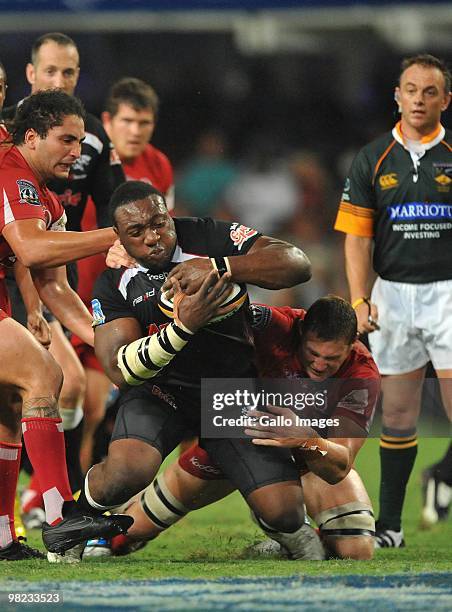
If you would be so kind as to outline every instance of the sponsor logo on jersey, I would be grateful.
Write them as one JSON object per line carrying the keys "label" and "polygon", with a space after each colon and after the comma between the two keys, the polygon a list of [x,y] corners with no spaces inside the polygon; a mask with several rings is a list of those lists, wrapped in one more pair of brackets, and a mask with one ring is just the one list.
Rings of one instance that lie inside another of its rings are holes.
{"label": "sponsor logo on jersey", "polygon": [[38,192],[36,188],[33,183],[24,179],[20,179],[16,181],[19,191],[19,202],[21,203],[38,206],[42,206],[41,205]]}
{"label": "sponsor logo on jersey", "polygon": [[350,392],[337,403],[337,408],[341,408],[355,412],[360,414],[364,414],[366,409],[368,405],[368,389],[358,389]]}
{"label": "sponsor logo on jersey", "polygon": [[146,302],[147,301],[154,296],[155,296],[156,291],[154,287],[153,289],[144,293],[143,295],[139,296],[133,300],[133,306],[135,306],[140,303],[142,302]]}
{"label": "sponsor logo on jersey", "polygon": [[397,174],[393,172],[394,173],[390,173],[383,175],[382,174],[379,178],[379,183],[382,190],[386,190],[389,189],[394,188],[399,185],[398,181]]}
{"label": "sponsor logo on jersey", "polygon": [[106,318],[102,310],[101,304],[99,300],[98,299],[94,299],[91,301],[93,317],[93,321],[92,326],[95,327],[104,324],[106,320]]}
{"label": "sponsor logo on jersey", "polygon": [[165,272],[157,274],[152,274],[148,272],[147,271],[146,276],[151,280],[165,281],[168,275],[168,272]]}
{"label": "sponsor logo on jersey", "polygon": [[234,244],[238,249],[240,251],[244,243],[258,233],[257,230],[247,227],[238,223],[233,223],[230,228],[230,237]]}
{"label": "sponsor logo on jersey", "polygon": [[73,206],[78,206],[80,203],[82,195],[80,192],[75,193],[70,189],[66,189],[64,192],[58,195],[58,199],[63,207]]}
{"label": "sponsor logo on jersey", "polygon": [[448,204],[440,203],[411,202],[413,203],[395,204],[387,208],[390,220],[409,220],[438,219],[452,219],[452,205]]}

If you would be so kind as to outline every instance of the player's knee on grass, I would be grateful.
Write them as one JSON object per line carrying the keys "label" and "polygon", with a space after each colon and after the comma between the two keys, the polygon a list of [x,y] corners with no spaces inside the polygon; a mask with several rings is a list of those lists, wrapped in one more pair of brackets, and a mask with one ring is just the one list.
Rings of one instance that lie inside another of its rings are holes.
{"label": "player's knee on grass", "polygon": [[369,560],[373,558],[374,548],[374,538],[370,536],[357,536],[353,537],[325,537],[324,542],[332,555],[337,558],[341,559],[364,560]]}
{"label": "player's knee on grass", "polygon": [[303,523],[305,517],[302,490],[298,483],[284,482],[265,486],[255,490],[247,497],[247,502],[260,523],[262,527],[266,527],[279,532],[288,533],[295,532]]}
{"label": "player's knee on grass", "polygon": [[371,506],[361,501],[347,503],[322,511],[314,517],[324,541],[333,555],[339,558],[346,558],[360,560],[372,559],[373,553],[373,540],[375,533],[375,522]]}

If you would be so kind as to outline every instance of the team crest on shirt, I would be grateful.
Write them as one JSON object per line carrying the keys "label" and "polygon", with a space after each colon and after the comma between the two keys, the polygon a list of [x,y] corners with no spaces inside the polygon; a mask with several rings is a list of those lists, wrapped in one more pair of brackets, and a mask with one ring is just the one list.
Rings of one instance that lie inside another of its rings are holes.
{"label": "team crest on shirt", "polygon": [[41,203],[39,199],[39,195],[37,190],[33,183],[24,179],[20,179],[16,181],[19,191],[19,202],[21,203],[38,206],[41,206]]}
{"label": "team crest on shirt", "polygon": [[106,318],[102,310],[102,308],[99,300],[98,299],[94,299],[91,301],[93,318],[92,327],[97,327],[95,326],[101,325],[105,323]]}
{"label": "team crest on shirt", "polygon": [[257,230],[247,227],[238,223],[233,223],[230,228],[230,237],[233,242],[234,246],[237,246],[239,251],[240,251],[244,243],[252,237],[258,233]]}
{"label": "team crest on shirt", "polygon": [[452,164],[447,162],[443,163],[433,163],[434,175],[434,179],[437,184],[438,191],[443,192],[449,192],[452,181]]}

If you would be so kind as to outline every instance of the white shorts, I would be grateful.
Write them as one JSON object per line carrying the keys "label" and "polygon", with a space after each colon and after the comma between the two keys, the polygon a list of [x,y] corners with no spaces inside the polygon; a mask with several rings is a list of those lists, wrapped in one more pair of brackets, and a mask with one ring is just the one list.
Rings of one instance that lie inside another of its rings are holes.
{"label": "white shorts", "polygon": [[452,280],[441,281],[425,284],[413,284],[388,281],[378,278],[373,288],[371,298],[378,308],[378,322],[381,329],[368,335],[373,356],[382,375],[407,373],[422,367],[431,361],[435,369],[452,369]]}

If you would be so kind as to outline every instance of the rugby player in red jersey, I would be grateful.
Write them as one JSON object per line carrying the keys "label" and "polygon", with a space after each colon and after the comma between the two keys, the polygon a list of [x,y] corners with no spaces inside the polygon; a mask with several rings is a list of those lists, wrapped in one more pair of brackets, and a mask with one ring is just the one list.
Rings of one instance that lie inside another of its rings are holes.
{"label": "rugby player in red jersey", "polygon": [[[369,559],[373,556],[374,521],[371,503],[361,478],[353,466],[356,455],[366,439],[372,419],[380,388],[380,377],[373,359],[363,344],[356,340],[356,316],[350,304],[334,295],[317,300],[307,311],[298,309],[252,306],[258,372],[266,378],[310,379],[314,381],[336,381],[329,389],[328,408],[311,413],[313,417],[339,419],[340,425],[326,430],[286,426],[260,427],[248,431],[254,443],[290,447],[301,472],[307,512],[317,523],[324,543],[332,556],[340,558]],[[234,488],[224,479],[221,468],[211,461],[206,451],[195,445],[184,453],[177,462],[169,466],[125,511],[136,520],[128,537],[119,536],[113,539],[113,553],[124,554],[139,546],[142,541],[152,539],[191,510],[202,507],[231,493]],[[272,541],[257,545],[257,552],[280,550],[278,543]],[[289,418],[294,417],[291,409],[271,407],[271,411]]]}
{"label": "rugby player in red jersey", "polygon": [[[63,232],[65,216],[62,206],[45,185],[51,179],[68,177],[73,162],[78,159],[84,134],[84,110],[79,101],[61,91],[39,92],[27,98],[18,110],[12,130],[12,146],[0,149],[0,178],[3,186],[0,204],[0,261],[3,267],[16,258],[26,267],[45,270],[33,274],[42,300],[80,324],[79,328],[89,342],[92,337],[90,333],[84,333],[89,316],[81,301],[67,287],[64,270],[48,270],[97,252],[107,250],[114,240],[114,233],[110,228],[87,233]],[[47,548],[54,552],[65,552],[52,546],[53,535],[63,524],[72,537],[67,549],[88,538],[93,533],[122,531],[121,524],[115,519],[99,522],[91,517],[87,528],[79,519],[63,518],[73,501],[67,475],[63,434],[57,404],[62,380],[61,371],[50,355],[37,343],[27,331],[9,318],[9,303],[4,278],[0,278],[1,347],[4,358],[0,375],[0,385],[6,396],[17,393],[22,413],[22,429],[25,443],[44,496],[47,522],[43,534]],[[20,416],[3,409],[0,450],[0,476],[2,487],[0,506],[0,559],[14,560],[37,555],[32,550],[17,541],[14,530],[14,498],[20,460]]]}

